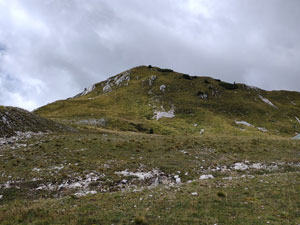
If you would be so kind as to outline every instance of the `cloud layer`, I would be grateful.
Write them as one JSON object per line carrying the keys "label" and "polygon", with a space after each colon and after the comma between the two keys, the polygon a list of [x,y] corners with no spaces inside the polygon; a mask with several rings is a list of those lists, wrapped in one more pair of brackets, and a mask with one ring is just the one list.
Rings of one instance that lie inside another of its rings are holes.
{"label": "cloud layer", "polygon": [[300,0],[223,0],[184,0],[172,1],[146,0],[142,1],[136,0],[88,0],[43,0],[0,0],[0,104],[17,106],[32,109],[56,100],[72,96],[80,92],[83,88],[131,67],[144,64],[172,68],[178,71],[198,75],[212,76],[223,80],[241,82],[267,89],[286,89],[300,91],[300,29],[298,23],[300,19]]}

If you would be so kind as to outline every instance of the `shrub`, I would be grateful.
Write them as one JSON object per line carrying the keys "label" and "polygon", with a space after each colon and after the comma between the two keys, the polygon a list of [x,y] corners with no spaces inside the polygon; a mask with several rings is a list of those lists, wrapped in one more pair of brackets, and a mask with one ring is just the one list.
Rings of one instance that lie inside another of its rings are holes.
{"label": "shrub", "polygon": [[225,193],[220,191],[220,192],[217,193],[217,196],[221,198],[225,198],[226,196],[226,194]]}
{"label": "shrub", "polygon": [[167,73],[173,72],[173,70],[171,69],[166,69],[158,68],[159,73],[160,72]]}
{"label": "shrub", "polygon": [[148,223],[146,221],[145,217],[141,216],[137,216],[137,218],[136,216],[134,221],[136,225],[147,225]]}
{"label": "shrub", "polygon": [[228,90],[233,90],[238,89],[238,85],[237,84],[233,84],[225,82],[220,82],[219,85],[224,88]]}
{"label": "shrub", "polygon": [[205,94],[204,93],[200,91],[198,91],[197,96],[201,96]]}
{"label": "shrub", "polygon": [[192,80],[192,78],[187,74],[183,74],[182,76],[183,78],[188,80]]}

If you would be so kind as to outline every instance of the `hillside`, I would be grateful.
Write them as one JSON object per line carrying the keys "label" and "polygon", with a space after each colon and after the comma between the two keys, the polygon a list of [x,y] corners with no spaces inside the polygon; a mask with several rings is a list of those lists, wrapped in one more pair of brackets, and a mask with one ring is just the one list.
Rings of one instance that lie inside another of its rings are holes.
{"label": "hillside", "polygon": [[[266,91],[243,84],[230,84],[213,78],[192,76],[154,67],[140,66],[124,72],[94,85],[72,98],[55,102],[37,109],[33,114],[17,108],[1,107],[0,123],[3,137],[23,133],[44,132],[40,135],[29,135],[24,138],[0,138],[0,224],[133,224],[137,225],[156,224],[237,224],[251,225],[256,224],[300,224],[300,141],[291,139],[300,129],[299,116],[300,93],[284,91]],[[57,121],[75,128],[61,131]]]}
{"label": "hillside", "polygon": [[21,132],[31,132],[35,133],[42,132],[48,132],[53,131],[62,130],[62,126],[52,121],[38,116],[34,114],[23,109],[12,107],[8,107],[0,106],[0,137],[8,137],[16,135]]}
{"label": "hillside", "polygon": [[248,135],[268,135],[293,136],[300,132],[300,93],[285,91],[266,91],[255,87],[251,87],[244,84],[232,84],[208,77],[193,76],[151,66],[140,66],[121,73],[84,90],[85,91],[72,98],[55,102],[38,109],[34,112],[43,117],[73,122],[90,126],[97,126],[112,129],[162,134],[187,134],[199,135],[204,133],[213,134]]}

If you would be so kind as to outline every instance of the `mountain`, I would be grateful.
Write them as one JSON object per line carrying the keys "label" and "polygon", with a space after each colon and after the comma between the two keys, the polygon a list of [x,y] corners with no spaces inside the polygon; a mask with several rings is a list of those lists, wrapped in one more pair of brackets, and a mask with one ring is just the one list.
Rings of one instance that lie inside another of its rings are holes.
{"label": "mountain", "polygon": [[194,76],[176,72],[172,70],[149,66],[140,66],[126,71],[109,78],[86,89],[81,93],[70,99],[58,101],[37,109],[35,113],[39,116],[61,120],[67,120],[91,126],[100,126],[112,129],[162,134],[188,134],[199,135],[204,133],[209,134],[252,135],[269,135],[292,136],[300,132],[300,93],[288,91],[267,91],[244,84],[229,83],[208,77]]}
{"label": "mountain", "polygon": [[0,137],[8,137],[16,135],[20,132],[32,132],[36,133],[41,132],[45,132],[61,130],[62,126],[52,121],[38,116],[26,110],[14,107],[8,107],[0,106]]}
{"label": "mountain", "polygon": [[[267,91],[242,84],[233,84],[208,77],[193,76],[151,66],[141,66],[126,71],[94,85],[72,98],[55,102],[40,108],[32,113],[18,108],[0,107],[0,125],[1,130],[0,145],[0,224],[169,224],[299,224],[300,188],[300,141],[291,139],[294,134],[299,132],[299,113],[300,96],[299,92],[277,91]],[[66,124],[76,129],[66,129],[58,124]]]}

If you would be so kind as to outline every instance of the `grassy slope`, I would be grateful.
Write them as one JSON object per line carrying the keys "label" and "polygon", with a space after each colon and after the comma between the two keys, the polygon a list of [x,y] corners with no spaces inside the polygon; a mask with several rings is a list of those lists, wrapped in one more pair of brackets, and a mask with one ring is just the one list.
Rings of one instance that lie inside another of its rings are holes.
{"label": "grassy slope", "polygon": [[[200,129],[204,129],[211,134],[220,134],[225,132],[232,135],[260,135],[258,129],[241,126],[237,126],[233,121],[238,120],[243,120],[257,127],[263,127],[269,130],[268,134],[286,136],[291,136],[300,131],[300,126],[295,117],[300,117],[300,93],[284,91],[266,91],[258,89],[254,89],[242,84],[238,84],[238,89],[228,90],[219,85],[223,83],[208,77],[200,77],[188,79],[183,78],[183,74],[174,72],[160,72],[158,68],[150,68],[143,66],[130,69],[131,79],[125,87],[126,81],[119,87],[113,86],[113,91],[109,93],[103,93],[102,89],[106,81],[96,84],[96,88],[90,93],[81,97],[54,102],[39,109],[35,112],[43,117],[61,119],[106,118],[108,122],[108,128],[123,130],[136,130],[136,125],[140,124],[148,131],[152,128],[155,133],[166,134],[174,133],[199,134]],[[155,109],[159,111],[162,105],[167,112],[171,108],[174,104],[176,117],[172,119],[164,118],[158,122],[152,119]],[[261,100],[259,94],[270,100],[277,108],[272,107]],[[200,91],[209,95],[207,100],[202,99],[196,94]],[[149,86],[149,77],[158,76],[153,85]],[[160,91],[160,85],[166,85],[166,92]],[[241,132],[240,128],[246,128],[246,131]],[[199,127],[194,127],[195,122]]]}
{"label": "grassy slope", "polygon": [[[200,138],[191,137],[150,135],[127,132],[114,132],[106,130],[84,129],[77,133],[52,134],[42,137],[20,141],[28,144],[13,151],[7,146],[1,149],[0,165],[0,184],[15,181],[9,188],[0,188],[0,195],[4,195],[0,202],[0,224],[129,224],[142,222],[149,224],[266,224],[269,220],[270,224],[299,224],[300,166],[289,166],[300,162],[300,142],[282,138],[240,137],[212,137],[208,136]],[[145,172],[156,168],[172,176],[179,174],[184,184],[172,187],[160,185],[155,188],[138,192],[119,192],[117,187],[124,178],[135,183],[140,188],[148,183],[138,182],[132,177],[122,177],[114,172],[126,170],[137,171],[142,167]],[[78,189],[44,190],[36,190],[43,184],[59,184],[66,180],[74,180],[92,172],[106,175],[91,183],[89,188],[96,190],[98,194],[78,198],[73,195]],[[250,170],[244,171],[234,170],[223,172],[211,170],[219,166],[227,166],[244,161],[255,163],[260,162],[265,164],[286,163],[274,170]],[[214,174],[215,180],[198,180],[202,174]],[[102,188],[109,188],[109,192],[101,192]],[[192,192],[197,192],[199,196],[192,196]],[[187,180],[195,180],[188,185]],[[225,180],[226,177],[232,177],[232,180]],[[63,169],[54,169],[59,166]]]}
{"label": "grassy slope", "polygon": [[[299,109],[300,99],[299,93],[280,91],[269,92],[250,88],[242,84],[238,84],[239,89],[227,90],[220,86],[220,82],[208,77],[201,77],[189,80],[179,73],[162,73],[156,68],[138,67],[130,70],[131,79],[128,86],[124,86],[125,82],[119,87],[113,86],[113,92],[103,93],[104,82],[98,83],[92,92],[84,96],[56,102],[38,109],[35,113],[44,117],[62,121],[78,128],[77,132],[53,133],[42,136],[19,140],[16,144],[0,146],[0,224],[299,224],[300,204],[300,142],[289,138],[299,130],[295,117],[300,114]],[[159,170],[175,182],[174,176],[179,175],[183,183],[179,185],[159,185],[153,189],[148,189],[154,180],[139,181],[134,176],[124,177],[114,172],[127,170],[133,172]],[[98,193],[77,198],[75,194],[82,188],[40,189],[38,187],[54,187],[62,184],[76,182],[92,173],[100,175],[86,187]],[[220,171],[215,169],[223,167],[231,168],[236,162],[261,163],[271,168]],[[175,118],[164,118],[157,121],[152,119],[154,110],[163,106],[167,112],[173,105],[175,106]],[[108,124],[105,128],[73,123],[88,118],[105,118]],[[234,120],[244,120],[258,127],[268,128],[268,133],[259,132],[256,128],[235,124]],[[259,97],[259,94],[276,104],[277,109],[263,102]],[[207,100],[200,99],[197,95],[199,91],[210,94]],[[199,176],[209,174],[213,175],[214,179],[200,181]],[[153,74],[158,77],[150,87],[148,80]],[[158,88],[163,84],[167,86],[166,91],[162,93]],[[147,129],[142,132],[129,132],[129,130],[138,131],[141,127]],[[198,134],[202,128],[206,129],[204,135]],[[146,134],[153,127],[154,134]],[[145,188],[136,192],[132,190]],[[122,183],[126,178],[127,184]],[[195,191],[199,195],[192,195]]]}
{"label": "grassy slope", "polygon": [[16,134],[16,131],[25,132],[31,131],[32,132],[44,132],[62,130],[62,126],[52,121],[38,116],[32,113],[22,109],[13,107],[8,107],[0,106],[0,137],[7,136],[5,137],[11,136]]}

